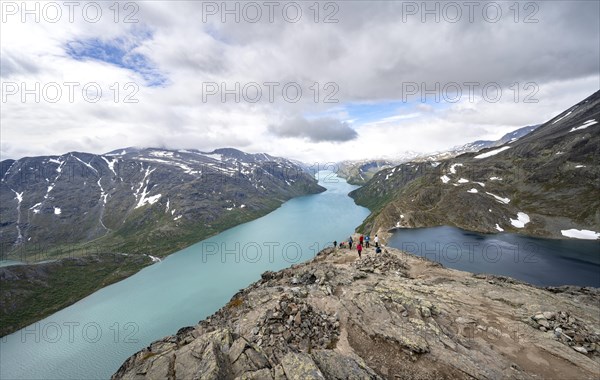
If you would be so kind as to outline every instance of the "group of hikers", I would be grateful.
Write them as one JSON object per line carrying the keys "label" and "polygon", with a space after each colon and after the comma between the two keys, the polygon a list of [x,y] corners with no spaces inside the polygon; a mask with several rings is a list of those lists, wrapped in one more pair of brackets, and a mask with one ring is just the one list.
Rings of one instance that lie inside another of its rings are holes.
{"label": "group of hikers", "polygon": [[[363,248],[369,248],[371,239],[369,235],[365,236],[361,234],[359,238],[359,243],[355,246],[358,253],[359,258],[361,258]],[[353,246],[354,241],[351,235],[347,241],[343,241],[339,243],[339,248],[347,248],[351,250]],[[375,252],[380,253],[382,252],[381,248],[379,244],[379,238],[377,234],[376,234],[373,240],[375,247]],[[334,248],[338,247],[337,241],[334,241],[333,244]]]}

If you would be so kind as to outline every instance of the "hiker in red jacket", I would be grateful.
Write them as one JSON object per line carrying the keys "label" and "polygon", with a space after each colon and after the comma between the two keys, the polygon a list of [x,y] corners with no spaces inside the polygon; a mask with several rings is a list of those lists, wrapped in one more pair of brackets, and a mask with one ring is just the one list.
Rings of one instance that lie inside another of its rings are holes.
{"label": "hiker in red jacket", "polygon": [[363,248],[361,243],[359,242],[360,243],[356,246],[358,253],[359,258],[361,258],[362,248]]}
{"label": "hiker in red jacket", "polygon": [[359,238],[359,243],[362,247],[364,239],[364,238],[365,237],[361,234]]}

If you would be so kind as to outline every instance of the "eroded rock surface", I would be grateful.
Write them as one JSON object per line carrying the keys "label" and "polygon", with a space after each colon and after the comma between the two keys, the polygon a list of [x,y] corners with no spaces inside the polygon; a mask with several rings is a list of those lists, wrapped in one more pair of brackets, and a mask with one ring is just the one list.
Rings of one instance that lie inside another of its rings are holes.
{"label": "eroded rock surface", "polygon": [[388,248],[381,254],[375,254],[373,248],[364,250],[363,259],[358,259],[355,251],[326,249],[310,262],[277,272],[265,272],[260,280],[235,295],[227,305],[196,326],[181,329],[177,334],[158,341],[129,358],[112,378],[117,379],[358,379],[541,379],[600,379],[600,289],[571,287],[542,289],[504,277],[479,275],[443,268],[438,264]]}

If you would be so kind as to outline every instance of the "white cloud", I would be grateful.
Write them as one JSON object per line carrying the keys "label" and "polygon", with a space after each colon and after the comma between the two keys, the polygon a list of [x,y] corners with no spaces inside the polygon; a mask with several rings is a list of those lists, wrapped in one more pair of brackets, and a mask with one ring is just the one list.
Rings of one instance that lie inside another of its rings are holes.
{"label": "white cloud", "polygon": [[[492,139],[518,127],[543,122],[599,89],[599,67],[598,2],[542,2],[535,24],[515,23],[508,12],[499,23],[477,22],[422,22],[415,16],[402,23],[402,2],[338,2],[337,23],[315,23],[306,3],[303,18],[297,23],[285,22],[277,12],[275,23],[220,22],[216,16],[204,24],[201,3],[191,2],[140,2],[135,24],[115,23],[108,3],[104,4],[103,16],[99,23],[84,22],[80,13],[71,24],[64,16],[60,23],[21,23],[17,16],[2,24],[1,47],[2,81],[28,84],[58,82],[98,83],[104,94],[96,104],[84,101],[79,91],[73,104],[64,95],[58,103],[20,101],[18,94],[8,97],[1,110],[1,159],[30,155],[57,154],[72,150],[100,153],[126,146],[159,146],[208,149],[230,146],[253,152],[262,151],[309,161],[392,156],[407,150],[426,152],[444,149],[478,139]],[[135,51],[169,80],[164,86],[149,87],[143,73],[96,60],[75,60],[65,52],[68,42],[96,40],[104,41],[135,40]],[[503,89],[502,99],[495,104],[483,99],[478,86],[473,103],[465,93],[458,103],[434,102],[431,95],[421,104],[419,94],[410,96],[407,103],[397,108],[407,84],[426,82],[427,88],[452,82],[498,83]],[[242,97],[237,104],[230,95],[223,104],[218,94],[203,102],[203,83],[226,83],[228,88],[255,82],[263,89],[263,98],[255,104]],[[297,103],[286,102],[280,91],[284,83],[299,84],[304,92]],[[523,103],[526,82],[536,82],[538,103]],[[364,121],[351,104],[370,105],[376,116]],[[274,101],[269,102],[264,82],[279,82]],[[139,87],[134,104],[122,100],[134,88],[123,88],[130,81]],[[520,89],[517,103],[508,87],[518,81]],[[394,109],[382,112],[381,103],[395,102]],[[118,83],[119,98],[115,101],[114,83]],[[324,103],[327,95],[338,103]],[[140,31],[148,33],[148,38],[139,38]],[[321,8],[320,20],[328,13]],[[121,9],[120,19],[128,13]]]}
{"label": "white cloud", "polygon": [[356,131],[349,126],[346,122],[342,122],[336,119],[328,118],[321,118],[308,120],[302,117],[295,117],[284,120],[281,124],[269,126],[269,131],[276,136],[283,137],[296,137],[305,138],[313,142],[343,142],[352,140],[357,137]]}

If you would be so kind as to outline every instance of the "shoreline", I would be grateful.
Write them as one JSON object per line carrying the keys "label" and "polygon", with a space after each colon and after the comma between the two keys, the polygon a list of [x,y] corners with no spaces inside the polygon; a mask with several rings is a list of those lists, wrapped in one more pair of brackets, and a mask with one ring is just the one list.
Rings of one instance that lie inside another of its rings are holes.
{"label": "shoreline", "polygon": [[[32,280],[26,274],[21,281],[18,277],[27,272],[35,272],[41,268],[50,268],[51,273],[43,276],[50,276],[50,281],[58,280],[69,267],[78,266],[79,269],[85,268],[89,276],[83,276],[83,286],[86,290],[82,291],[80,286],[75,288],[73,292],[63,293],[60,300],[53,300],[51,307],[43,306],[43,310],[31,310],[25,305],[15,318],[14,305],[12,313],[4,313],[5,307],[2,308],[2,320],[17,320],[12,324],[2,323],[0,338],[14,333],[76,303],[83,299],[104,288],[133,276],[143,269],[151,265],[160,263],[155,259],[162,260],[182,250],[240,225],[254,221],[271,213],[278,209],[287,201],[304,196],[320,194],[327,191],[326,187],[325,190],[312,194],[306,194],[286,200],[264,213],[254,214],[252,218],[230,226],[220,231],[216,231],[200,238],[191,243],[161,251],[133,253],[115,252],[108,252],[103,249],[90,252],[84,248],[80,248],[80,254],[69,253],[50,259],[46,257],[39,261],[5,266],[0,266],[1,289],[3,297],[19,290]],[[120,266],[115,266],[113,272],[106,276],[107,282],[104,278],[99,282],[88,282],[90,278],[97,272],[109,267],[111,262],[116,263],[124,261],[137,262],[123,271]],[[34,300],[46,293],[41,286],[30,290]],[[20,318],[21,313],[29,314],[34,313],[36,317]],[[20,281],[20,284],[11,286],[7,279],[11,281]],[[108,257],[108,260],[99,260],[98,257]],[[84,246],[91,242],[81,243],[80,247]],[[99,267],[98,262],[103,263]],[[16,275],[10,273],[20,273]],[[35,279],[37,274],[33,274]],[[82,284],[81,279],[78,284]]]}
{"label": "shoreline", "polygon": [[529,234],[525,233],[521,233],[514,231],[501,231],[491,232],[487,231],[471,230],[456,226],[450,225],[437,225],[433,226],[413,227],[406,226],[394,227],[387,229],[382,228],[383,232],[378,232],[379,236],[382,236],[382,234],[386,234],[386,238],[388,238],[396,232],[402,230],[408,230],[423,229],[439,227],[449,227],[456,228],[460,230],[465,232],[476,233],[483,235],[497,235],[510,234],[517,235],[523,237],[537,239],[559,240],[572,241],[600,241],[600,237],[595,239],[579,238],[575,238],[566,236],[558,237],[553,235],[551,236],[545,236]]}

